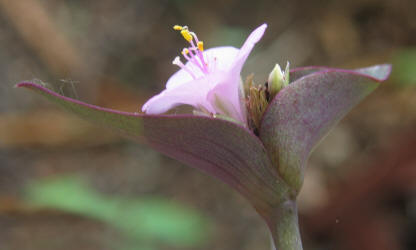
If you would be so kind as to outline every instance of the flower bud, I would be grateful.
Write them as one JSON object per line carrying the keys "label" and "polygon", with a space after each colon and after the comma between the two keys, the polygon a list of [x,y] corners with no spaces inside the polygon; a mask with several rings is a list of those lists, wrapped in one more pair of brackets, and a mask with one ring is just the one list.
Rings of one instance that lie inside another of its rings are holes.
{"label": "flower bud", "polygon": [[268,82],[268,90],[272,98],[283,88],[286,87],[289,83],[289,63],[288,61],[284,73],[281,69],[280,65],[276,64],[274,68],[269,75]]}

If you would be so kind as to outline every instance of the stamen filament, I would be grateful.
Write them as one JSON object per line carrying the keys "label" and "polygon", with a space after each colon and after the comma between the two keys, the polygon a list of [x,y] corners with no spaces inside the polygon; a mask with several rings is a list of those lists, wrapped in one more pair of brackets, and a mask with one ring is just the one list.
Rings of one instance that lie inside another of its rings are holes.
{"label": "stamen filament", "polygon": [[198,60],[196,58],[194,54],[192,53],[193,49],[191,47],[191,50],[185,49],[189,52],[187,53],[182,53],[183,57],[195,65],[200,69],[202,73],[206,73],[205,72]]}
{"label": "stamen filament", "polygon": [[202,64],[205,71],[208,72],[207,63],[206,65],[205,59],[202,52],[203,52],[203,42],[199,40],[197,36],[194,32],[190,32],[190,33],[193,37],[195,40],[197,44],[197,46],[195,46],[192,42],[192,46],[195,48],[198,48],[198,52],[197,50],[196,53],[200,59]]}
{"label": "stamen filament", "polygon": [[[195,45],[193,41],[191,41],[192,49],[199,58],[200,60],[205,73],[208,73],[207,64],[206,64],[202,53]],[[197,42],[199,42],[198,40]]]}
{"label": "stamen filament", "polygon": [[193,32],[190,32],[190,33],[198,44],[199,41],[197,35]]}
{"label": "stamen filament", "polygon": [[[204,58],[203,51],[204,50],[203,46],[203,42],[199,40],[195,33],[189,30],[187,26],[174,25],[172,29],[179,31],[185,40],[186,40],[190,43],[191,47],[187,48],[185,48],[182,52],[182,56],[189,61],[199,68],[201,72],[206,74],[209,72],[207,63],[206,62]],[[174,62],[178,62],[174,64],[176,64],[181,67],[179,63],[184,64],[179,61],[175,59]]]}

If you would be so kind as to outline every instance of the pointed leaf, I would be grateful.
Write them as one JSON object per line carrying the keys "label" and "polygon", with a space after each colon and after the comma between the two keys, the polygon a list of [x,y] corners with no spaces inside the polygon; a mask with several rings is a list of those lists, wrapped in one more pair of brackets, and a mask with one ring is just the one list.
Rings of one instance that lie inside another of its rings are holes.
{"label": "pointed leaf", "polygon": [[292,187],[299,191],[303,181],[303,174],[307,158],[315,146],[348,111],[376,88],[380,82],[386,80],[390,73],[391,65],[380,65],[356,70],[346,70],[317,67],[310,67],[292,72],[295,81],[285,88],[281,90],[270,104],[264,115],[260,130],[260,137],[273,161],[284,180]]}
{"label": "pointed leaf", "polygon": [[117,111],[88,104],[58,94],[40,85],[32,83],[21,83],[16,87],[24,87],[36,91],[51,101],[70,111],[75,113],[86,119],[107,127],[114,129],[131,138],[138,139],[147,143],[159,151],[190,166],[197,168],[223,181],[233,187],[246,197],[259,212],[265,214],[270,208],[270,204],[278,202],[283,196],[287,195],[288,187],[278,176],[272,165],[260,140],[247,129],[233,122],[201,116],[183,115],[147,115]]}

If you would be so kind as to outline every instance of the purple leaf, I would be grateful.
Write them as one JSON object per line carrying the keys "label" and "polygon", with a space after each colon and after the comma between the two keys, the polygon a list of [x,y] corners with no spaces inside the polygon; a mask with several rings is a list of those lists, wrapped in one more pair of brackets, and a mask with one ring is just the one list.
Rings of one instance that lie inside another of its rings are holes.
{"label": "purple leaf", "polygon": [[391,70],[391,65],[380,65],[356,70],[347,70],[318,67],[309,67],[291,70],[291,84],[281,90],[270,104],[264,115],[260,130],[260,137],[272,160],[277,167],[280,175],[295,190],[299,191],[303,181],[303,175],[307,159],[315,146],[346,113],[377,87],[379,83],[387,79]]}
{"label": "purple leaf", "polygon": [[288,195],[288,187],[276,173],[261,141],[247,129],[235,123],[224,120],[201,116],[185,115],[147,115],[117,111],[92,105],[60,95],[40,85],[32,83],[20,83],[16,87],[24,87],[39,93],[51,101],[80,116],[97,124],[111,128],[133,139],[143,141],[159,151],[190,166],[197,168],[219,179],[233,187],[249,200],[259,213],[264,215],[269,214],[272,205],[278,203]]}

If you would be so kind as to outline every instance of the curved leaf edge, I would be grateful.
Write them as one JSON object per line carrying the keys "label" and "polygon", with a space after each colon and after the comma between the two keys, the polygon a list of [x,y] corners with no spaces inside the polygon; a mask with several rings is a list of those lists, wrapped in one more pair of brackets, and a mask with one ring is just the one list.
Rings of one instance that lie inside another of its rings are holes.
{"label": "curved leaf edge", "polygon": [[230,125],[234,126],[238,129],[242,130],[248,133],[264,147],[262,141],[250,130],[238,123],[223,119],[199,115],[188,114],[172,115],[168,114],[154,115],[149,115],[142,113],[121,111],[109,108],[102,107],[88,103],[59,94],[39,84],[31,82],[20,82],[13,87],[18,88],[24,88],[36,91],[39,91],[43,93],[63,100],[69,102],[99,111],[100,111],[126,116],[140,118],[152,117],[155,118],[183,119],[188,119],[215,120],[219,122],[227,123]]}
{"label": "curved leaf edge", "polygon": [[[317,70],[317,71],[307,74],[297,79],[288,85],[294,84],[299,81],[306,77],[334,72],[339,73],[346,73],[366,78],[372,81],[380,83],[386,81],[389,77],[391,73],[392,69],[392,64],[379,64],[381,65],[376,65],[364,68],[354,69],[349,70],[349,69],[332,68],[323,66],[313,66],[299,67],[291,69],[290,72],[308,71],[313,70]],[[362,70],[374,67],[377,67],[375,66],[384,67],[387,69],[383,78],[378,78],[369,74],[358,72],[358,70]],[[275,100],[279,98],[279,92],[269,103],[265,110],[261,119],[261,124],[268,111],[272,105],[275,101]]]}
{"label": "curved leaf edge", "polygon": [[[334,68],[323,66],[311,66],[299,67],[291,69],[290,68],[290,73],[294,73],[302,71],[315,71],[310,73],[302,77],[304,77],[308,76],[312,74],[320,74],[330,72],[337,72],[350,73],[358,76],[362,76],[377,82],[382,82],[386,80],[387,80],[391,73],[392,69],[392,65],[387,63],[385,64],[374,65],[372,66],[363,68],[353,69],[348,69]],[[383,67],[384,67],[388,70],[386,71],[385,72],[385,76],[381,78],[378,78],[369,74],[361,73],[357,70],[361,70],[371,68],[376,66]]]}
{"label": "curved leaf edge", "polygon": [[[380,83],[388,79],[390,75],[393,67],[389,64],[382,64],[380,65],[376,65],[364,68],[356,69],[352,70],[344,69],[332,68],[316,66],[311,66],[305,67],[295,68],[290,72],[313,71],[298,78],[294,81],[289,84],[289,86],[299,81],[300,82],[304,81],[305,78],[314,77],[321,75],[326,75],[329,73],[343,73],[359,77],[368,79],[369,82]],[[273,99],[269,104],[262,116],[261,124],[263,124],[263,121],[268,114],[270,109],[272,109],[273,103],[276,103],[279,98],[280,98],[280,94],[284,92],[283,88]],[[371,69],[376,69],[376,66],[382,68],[382,77],[377,77],[373,75],[364,73],[362,72],[371,72]],[[297,187],[289,185],[292,188],[298,191],[300,190],[300,187]],[[283,174],[279,171],[278,176],[283,176]],[[283,180],[289,183],[284,177]],[[313,70],[318,70],[314,72]]]}

